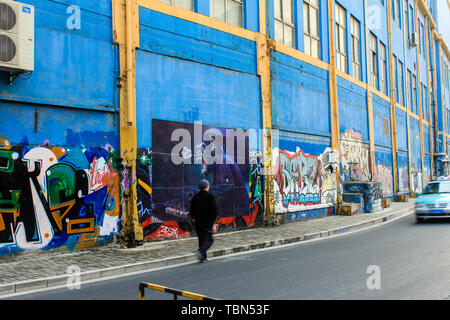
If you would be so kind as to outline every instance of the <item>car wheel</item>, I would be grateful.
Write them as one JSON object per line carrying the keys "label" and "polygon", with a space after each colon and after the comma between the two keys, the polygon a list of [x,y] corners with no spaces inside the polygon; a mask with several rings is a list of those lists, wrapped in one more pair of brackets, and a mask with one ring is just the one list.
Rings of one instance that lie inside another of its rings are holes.
{"label": "car wheel", "polygon": [[416,217],[416,223],[419,224],[424,222],[426,220],[423,218]]}

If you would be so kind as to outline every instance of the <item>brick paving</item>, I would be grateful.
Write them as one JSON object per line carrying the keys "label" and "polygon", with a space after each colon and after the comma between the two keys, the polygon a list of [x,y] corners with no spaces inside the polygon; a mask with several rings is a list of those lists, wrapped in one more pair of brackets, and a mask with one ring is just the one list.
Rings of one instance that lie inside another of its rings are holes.
{"label": "brick paving", "polygon": [[[6,286],[17,283],[25,282],[20,286],[26,288],[26,283],[50,277],[67,276],[67,267],[73,265],[78,266],[82,273],[91,273],[90,279],[109,274],[105,270],[104,274],[92,272],[108,268],[111,275],[115,269],[116,274],[134,270],[135,271],[149,270],[158,266],[165,266],[182,262],[196,262],[194,252],[197,248],[197,238],[190,237],[181,239],[146,242],[141,246],[133,248],[122,248],[116,243],[81,251],[67,252],[60,250],[49,251],[29,252],[17,255],[0,256],[0,296],[5,293],[18,292],[19,286]],[[322,237],[367,227],[371,225],[387,221],[411,212],[414,205],[414,199],[410,199],[409,202],[391,202],[390,207],[379,212],[368,214],[359,214],[351,216],[331,216],[309,220],[292,222],[273,227],[258,227],[245,230],[219,233],[214,235],[215,241],[208,254],[210,257],[260,248],[269,247],[316,238]],[[50,282],[46,281],[42,286],[51,286]]]}

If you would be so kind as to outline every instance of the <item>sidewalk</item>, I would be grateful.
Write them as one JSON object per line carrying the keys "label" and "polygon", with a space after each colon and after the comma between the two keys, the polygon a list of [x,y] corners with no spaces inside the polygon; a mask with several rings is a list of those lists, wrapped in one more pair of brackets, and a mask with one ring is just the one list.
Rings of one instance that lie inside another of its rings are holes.
{"label": "sidewalk", "polygon": [[[197,262],[194,252],[197,248],[197,238],[192,237],[182,239],[148,242],[139,247],[122,249],[113,243],[106,246],[71,253],[51,252],[31,252],[15,256],[0,256],[0,298],[4,295],[49,287],[65,286],[70,275],[66,273],[69,266],[78,266],[81,270],[81,282],[134,272],[147,271],[158,268],[189,262]],[[215,234],[215,242],[208,253],[208,257],[216,257],[233,253],[277,246],[302,241],[325,237],[365,228],[413,213],[415,199],[409,199],[409,202],[391,202],[390,207],[379,212],[370,214],[360,214],[352,216],[332,216],[310,220],[293,222],[270,228],[263,227],[239,231]]]}

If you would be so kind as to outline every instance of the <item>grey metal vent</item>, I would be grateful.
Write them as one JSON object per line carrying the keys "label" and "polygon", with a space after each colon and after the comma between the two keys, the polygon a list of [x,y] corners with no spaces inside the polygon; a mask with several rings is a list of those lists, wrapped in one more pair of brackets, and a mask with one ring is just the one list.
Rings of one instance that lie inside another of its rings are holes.
{"label": "grey metal vent", "polygon": [[10,6],[4,3],[0,3],[0,29],[5,31],[10,30],[16,25],[17,21],[16,13],[15,13],[13,8]]}
{"label": "grey metal vent", "polygon": [[389,136],[390,134],[390,126],[389,119],[384,117],[383,116],[382,122],[383,120],[383,135],[385,136]]}
{"label": "grey metal vent", "polygon": [[12,60],[15,57],[16,53],[16,46],[13,40],[9,37],[4,35],[0,35],[0,62],[8,62]]}

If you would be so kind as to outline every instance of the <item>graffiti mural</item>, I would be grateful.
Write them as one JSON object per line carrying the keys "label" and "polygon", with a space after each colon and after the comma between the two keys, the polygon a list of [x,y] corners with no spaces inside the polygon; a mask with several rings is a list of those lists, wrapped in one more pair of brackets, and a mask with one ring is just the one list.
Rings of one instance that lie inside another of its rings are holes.
{"label": "graffiti mural", "polygon": [[424,166],[424,183],[427,184],[431,181],[431,178],[429,166],[425,165],[427,166]]}
{"label": "graffiti mural", "polygon": [[327,148],[323,154],[316,156],[305,154],[299,147],[295,153],[279,149],[275,149],[274,154],[273,166],[275,202],[275,213],[281,213],[292,212],[323,207],[333,205],[336,176],[331,164],[329,160],[331,149]]}
{"label": "graffiti mural", "polygon": [[357,132],[352,129],[348,129],[341,135],[339,149],[340,153],[341,179],[344,181],[356,180],[363,181],[371,181],[369,147],[365,142],[364,144],[361,133]]}
{"label": "graffiti mural", "polygon": [[179,238],[191,235],[194,229],[188,214],[191,199],[198,190],[197,184],[202,179],[207,179],[210,183],[212,192],[216,197],[218,204],[218,217],[213,228],[215,232],[226,229],[246,228],[253,226],[262,219],[264,208],[263,192],[264,188],[264,181],[261,155],[256,152],[252,152],[251,162],[247,137],[246,144],[245,157],[244,161],[237,161],[238,154],[231,156],[226,153],[226,140],[223,144],[223,163],[207,163],[203,161],[196,161],[204,150],[209,149],[211,141],[204,139],[204,133],[210,129],[218,130],[225,138],[228,134],[225,128],[206,126],[202,126],[200,138],[191,140],[193,145],[184,147],[179,151],[185,161],[180,164],[175,164],[171,158],[171,153],[179,141],[170,141],[171,134],[178,129],[186,130],[195,139],[194,124],[153,119],[152,124],[152,148],[138,148],[137,171],[138,207],[139,219],[144,231],[144,239],[165,238]]}
{"label": "graffiti mural", "polygon": [[412,166],[411,175],[412,189],[413,189],[412,191],[416,193],[421,193],[422,191],[422,173],[414,166]]}
{"label": "graffiti mural", "polygon": [[408,168],[407,166],[403,166],[398,168],[399,176],[399,192],[404,192],[402,193],[409,192],[409,181]]}
{"label": "graffiti mural", "polygon": [[119,232],[120,195],[119,176],[116,166],[117,152],[111,147],[83,149],[79,147],[71,148],[41,146],[37,147],[25,146],[12,146],[5,139],[0,146],[0,253],[25,250],[42,249],[51,249],[66,245],[70,249],[90,247],[101,241],[110,239],[112,235]]}
{"label": "graffiti mural", "polygon": [[381,163],[377,163],[376,167],[375,168],[374,180],[381,183],[382,195],[384,197],[392,197],[393,195],[393,181],[392,168],[386,166]]}

